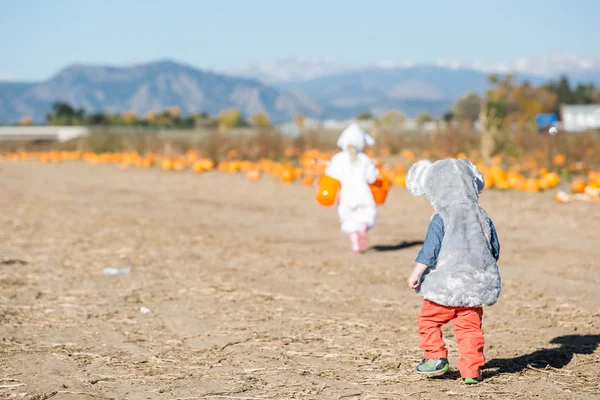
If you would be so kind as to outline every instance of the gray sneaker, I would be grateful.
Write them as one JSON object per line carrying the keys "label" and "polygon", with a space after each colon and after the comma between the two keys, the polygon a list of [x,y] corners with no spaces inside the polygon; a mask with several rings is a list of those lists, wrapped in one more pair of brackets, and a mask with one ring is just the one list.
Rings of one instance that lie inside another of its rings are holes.
{"label": "gray sneaker", "polygon": [[423,359],[421,363],[417,367],[416,369],[419,374],[434,376],[432,375],[442,375],[446,373],[449,369],[449,364],[447,358],[435,358],[433,359]]}

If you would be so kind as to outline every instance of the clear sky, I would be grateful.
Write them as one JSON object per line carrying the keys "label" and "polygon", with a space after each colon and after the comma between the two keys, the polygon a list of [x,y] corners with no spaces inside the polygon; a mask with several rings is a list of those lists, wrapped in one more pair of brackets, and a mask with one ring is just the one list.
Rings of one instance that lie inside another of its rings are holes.
{"label": "clear sky", "polygon": [[242,68],[250,64],[269,62],[291,57],[332,59],[345,65],[360,65],[384,60],[422,62],[432,62],[439,59],[499,63],[521,57],[533,58],[557,52],[590,58],[600,58],[600,0],[279,0],[0,0],[0,76],[26,80],[45,79],[70,63],[123,64],[169,58],[203,68],[220,71]]}

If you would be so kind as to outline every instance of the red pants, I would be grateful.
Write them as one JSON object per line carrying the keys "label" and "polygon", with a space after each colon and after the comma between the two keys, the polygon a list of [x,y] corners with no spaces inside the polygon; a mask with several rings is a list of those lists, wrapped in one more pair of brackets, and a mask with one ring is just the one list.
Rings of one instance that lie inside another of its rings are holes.
{"label": "red pants", "polygon": [[455,335],[457,340],[460,356],[457,366],[462,378],[475,378],[479,376],[480,368],[484,365],[485,361],[483,352],[484,344],[483,332],[481,328],[483,311],[481,307],[476,308],[454,307],[443,306],[425,299],[421,312],[418,317],[419,347],[424,350],[424,358],[447,358],[447,351],[442,336],[441,326],[452,320]]}

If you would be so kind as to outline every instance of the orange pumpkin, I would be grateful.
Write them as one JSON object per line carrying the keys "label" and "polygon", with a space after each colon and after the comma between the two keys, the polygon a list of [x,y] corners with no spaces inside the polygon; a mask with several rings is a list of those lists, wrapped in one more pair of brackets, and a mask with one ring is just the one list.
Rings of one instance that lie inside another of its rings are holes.
{"label": "orange pumpkin", "polygon": [[164,159],[161,164],[161,168],[166,171],[169,171],[173,169],[173,161],[169,159]]}
{"label": "orange pumpkin", "polygon": [[214,167],[214,162],[210,159],[203,159],[199,161],[201,164],[203,170],[205,171],[209,171],[213,169]]}
{"label": "orange pumpkin", "polygon": [[376,205],[382,205],[385,201],[390,187],[390,183],[388,179],[382,178],[380,177],[373,183],[369,185],[375,201]]}
{"label": "orange pumpkin", "polygon": [[557,166],[561,166],[565,165],[566,161],[566,159],[565,155],[561,154],[556,154],[553,158],[553,164]]}
{"label": "orange pumpkin", "polygon": [[294,180],[296,176],[296,171],[291,167],[283,167],[280,173],[280,178],[283,183],[292,183]]}
{"label": "orange pumpkin", "polygon": [[572,202],[574,199],[573,195],[571,195],[567,193],[560,191],[562,192],[557,192],[554,197],[554,199],[557,203],[566,204]]}
{"label": "orange pumpkin", "polygon": [[246,178],[250,181],[258,181],[261,177],[261,172],[255,169],[253,170],[251,170],[247,171],[246,176]]}
{"label": "orange pumpkin", "polygon": [[186,163],[184,159],[178,159],[174,161],[173,165],[173,169],[177,171],[180,171],[185,169],[186,167]]}
{"label": "orange pumpkin", "polygon": [[203,172],[204,170],[202,161],[196,161],[192,166],[193,171],[197,173]]}
{"label": "orange pumpkin", "polygon": [[527,179],[525,183],[524,188],[525,191],[534,193],[539,191],[540,190],[540,186],[537,180],[538,179],[531,178]]}
{"label": "orange pumpkin", "polygon": [[572,182],[571,188],[573,192],[579,194],[584,193],[585,189],[587,185],[585,181],[582,179],[577,179]]}
{"label": "orange pumpkin", "polygon": [[394,186],[402,187],[405,188],[406,186],[406,175],[402,174],[398,174],[394,176],[393,181]]}
{"label": "orange pumpkin", "polygon": [[310,175],[305,175],[302,182],[304,186],[312,186],[314,183],[314,176]]}
{"label": "orange pumpkin", "polygon": [[329,207],[336,203],[338,198],[338,194],[341,187],[341,183],[337,180],[333,178],[326,175],[322,175],[319,179],[316,197],[317,202],[322,206]]}
{"label": "orange pumpkin", "polygon": [[492,174],[484,174],[484,182],[485,180],[484,190],[488,189],[494,186],[495,182]]}
{"label": "orange pumpkin", "polygon": [[220,161],[218,165],[218,171],[221,172],[228,172],[229,168],[228,162],[224,161]]}
{"label": "orange pumpkin", "polygon": [[558,174],[554,173],[548,173],[544,175],[543,176],[543,180],[546,186],[550,188],[557,186],[560,182],[560,178]]}
{"label": "orange pumpkin", "polygon": [[240,172],[241,164],[241,163],[237,161],[232,161],[228,163],[227,170],[226,172],[233,173],[237,173],[239,170]]}
{"label": "orange pumpkin", "polygon": [[587,186],[584,191],[588,196],[595,197],[597,198],[600,197],[600,186],[595,184],[591,184]]}
{"label": "orange pumpkin", "polygon": [[400,155],[404,158],[410,161],[414,160],[416,156],[415,157],[415,153],[410,150],[406,149],[405,149],[401,151]]}

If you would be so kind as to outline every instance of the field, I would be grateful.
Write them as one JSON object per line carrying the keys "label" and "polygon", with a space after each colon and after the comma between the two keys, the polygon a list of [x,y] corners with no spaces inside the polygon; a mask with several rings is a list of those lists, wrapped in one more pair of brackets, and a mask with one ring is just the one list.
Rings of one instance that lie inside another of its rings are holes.
{"label": "field", "polygon": [[[442,379],[422,379],[413,372],[422,355],[417,345],[416,317],[422,300],[405,285],[432,212],[427,199],[411,197],[403,188],[393,187],[378,216],[378,223],[370,237],[372,249],[364,255],[353,255],[339,227],[335,210],[317,206],[311,189],[298,184],[282,185],[270,176],[252,183],[235,174],[166,172],[157,168],[118,170],[116,166],[81,163],[43,164],[32,160],[18,163],[0,162],[0,398],[31,399],[403,399],[486,398],[491,399],[600,399],[600,285],[599,203],[576,202],[566,206],[541,193],[486,191],[480,200],[496,224],[502,247],[500,263],[504,289],[498,304],[485,310],[486,354],[485,382],[475,387],[464,387],[455,371]],[[449,326],[445,330],[452,365],[457,365],[457,348]],[[130,273],[111,277],[103,268],[131,268]]]}

